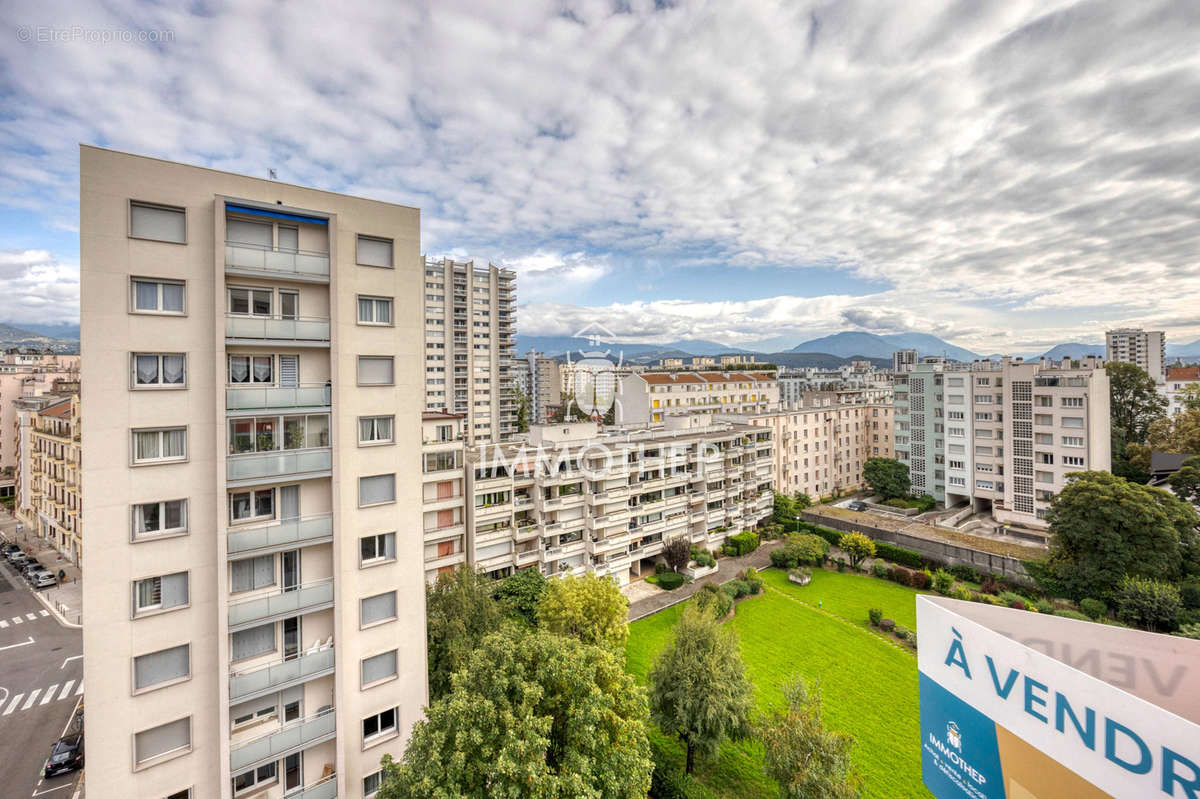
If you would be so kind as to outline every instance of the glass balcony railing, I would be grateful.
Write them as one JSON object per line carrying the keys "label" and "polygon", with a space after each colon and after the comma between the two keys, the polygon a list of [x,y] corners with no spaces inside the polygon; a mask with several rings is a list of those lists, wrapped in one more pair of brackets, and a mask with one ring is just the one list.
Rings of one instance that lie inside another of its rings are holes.
{"label": "glass balcony railing", "polygon": [[332,453],[329,447],[287,451],[279,451],[229,456],[227,460],[227,480],[232,481],[266,478],[287,477],[330,471],[332,464]]}
{"label": "glass balcony railing", "polygon": [[292,722],[275,731],[232,748],[230,754],[231,772],[238,773],[262,761],[275,760],[333,737],[336,731],[334,709],[328,706],[310,717]]}
{"label": "glass balcony railing", "polygon": [[290,590],[283,590],[230,604],[228,608],[228,623],[231,628],[265,621],[271,618],[308,612],[333,603],[333,578],[326,579],[302,585]]}
{"label": "glass balcony railing", "polygon": [[277,521],[265,524],[231,528],[228,533],[227,542],[227,549],[229,556],[264,548],[293,545],[302,545],[332,537],[333,523],[332,514],[321,514],[294,519]]}
{"label": "glass balcony railing", "polygon": [[324,317],[306,317],[256,316],[237,314],[226,314],[226,338],[259,341],[284,341],[328,344],[330,337],[330,320]]}
{"label": "glass balcony railing", "polygon": [[226,389],[226,410],[288,409],[306,407],[331,407],[331,387],[326,382],[286,387],[231,387]]}
{"label": "glass balcony railing", "polygon": [[302,788],[297,792],[287,794],[289,799],[337,799],[337,783],[336,774],[331,774],[310,785]]}
{"label": "glass balcony railing", "polygon": [[278,688],[304,680],[316,678],[332,672],[335,666],[334,647],[330,646],[313,654],[303,654],[292,659],[275,662],[249,672],[231,675],[229,697],[232,703],[245,697]]}
{"label": "glass balcony railing", "polygon": [[225,249],[225,263],[227,270],[263,272],[275,275],[286,275],[318,280],[323,279],[328,280],[330,273],[330,263],[328,253],[293,250],[279,250],[246,243],[226,242]]}

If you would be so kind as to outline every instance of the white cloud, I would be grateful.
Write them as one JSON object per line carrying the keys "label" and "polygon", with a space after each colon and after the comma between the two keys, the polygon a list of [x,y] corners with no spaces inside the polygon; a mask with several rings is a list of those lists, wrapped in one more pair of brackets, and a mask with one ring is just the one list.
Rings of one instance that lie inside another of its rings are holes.
{"label": "white cloud", "polygon": [[0,275],[4,289],[0,294],[0,320],[15,322],[69,322],[79,319],[79,285],[78,266],[61,264],[46,250],[0,250]]}

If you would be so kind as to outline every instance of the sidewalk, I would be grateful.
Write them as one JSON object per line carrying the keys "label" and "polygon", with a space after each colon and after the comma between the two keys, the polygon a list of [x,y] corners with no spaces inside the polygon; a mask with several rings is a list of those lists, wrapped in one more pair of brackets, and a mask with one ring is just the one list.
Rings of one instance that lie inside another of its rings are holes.
{"label": "sidewalk", "polygon": [[61,571],[65,574],[59,586],[34,591],[34,595],[65,626],[80,627],[82,622],[82,585],[80,568],[67,560],[45,540],[40,538],[27,529],[17,530],[18,523],[9,511],[4,509],[0,511],[0,536],[7,542],[16,543],[57,575]]}
{"label": "sidewalk", "polygon": [[770,566],[770,551],[782,545],[783,539],[763,543],[752,553],[739,557],[725,557],[718,559],[718,571],[671,591],[658,589],[656,593],[649,596],[631,601],[627,617],[629,621],[634,621],[686,600],[695,594],[706,583],[722,584],[736,578],[738,573],[744,569],[752,567],[760,570]]}

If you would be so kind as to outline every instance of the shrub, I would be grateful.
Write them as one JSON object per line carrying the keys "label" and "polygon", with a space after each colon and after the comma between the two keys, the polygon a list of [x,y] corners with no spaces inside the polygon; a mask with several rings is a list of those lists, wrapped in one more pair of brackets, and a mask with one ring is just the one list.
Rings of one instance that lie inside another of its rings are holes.
{"label": "shrub", "polygon": [[909,634],[909,630],[905,627],[901,625],[896,625],[894,628],[894,633],[896,637],[902,640],[906,640]]}
{"label": "shrub", "polygon": [[748,584],[751,595],[756,595],[762,591],[763,581],[754,567],[748,567],[738,576]]}
{"label": "shrub", "polygon": [[911,585],[911,572],[903,567],[899,566],[893,566],[888,569],[888,579],[902,585]]}
{"label": "shrub", "polygon": [[1200,579],[1193,578],[1185,581],[1181,584],[1180,589],[1181,599],[1184,607],[1188,609],[1200,609]]}
{"label": "shrub", "polygon": [[878,626],[882,618],[882,610],[877,608],[870,608],[868,614],[870,623],[874,626]]}
{"label": "shrub", "polygon": [[939,568],[933,575],[932,582],[935,591],[943,595],[949,595],[950,591],[954,585],[955,579],[953,575],[943,569]]}
{"label": "shrub", "polygon": [[875,555],[880,558],[912,568],[922,568],[924,561],[922,556],[914,551],[895,546],[882,541],[875,541]]}
{"label": "shrub", "polygon": [[1082,613],[1071,609],[1059,609],[1054,612],[1057,617],[1072,619],[1086,621],[1093,621],[1089,617]]}
{"label": "shrub", "polygon": [[894,620],[883,618],[878,622],[878,627],[885,632],[890,632],[894,629],[895,625]]}
{"label": "shrub", "polygon": [[977,583],[981,581],[982,577],[978,571],[972,566],[961,564],[956,564],[948,567],[948,571],[957,579],[966,582],[972,582]]}
{"label": "shrub", "polygon": [[669,571],[669,567],[663,562],[659,561],[654,564],[654,571],[656,575],[660,575],[668,571]]}
{"label": "shrub", "polygon": [[712,583],[705,583],[695,595],[694,600],[698,606],[709,611],[718,619],[722,619],[728,615],[733,606],[733,598],[723,591],[719,585]]}
{"label": "shrub", "polygon": [[866,559],[874,556],[876,552],[875,541],[859,532],[855,531],[844,534],[839,541],[838,546],[848,557],[853,568],[857,570],[860,564]]}
{"label": "shrub", "polygon": [[737,556],[742,556],[754,551],[759,546],[759,539],[758,535],[751,531],[745,531],[736,535],[732,536],[728,539],[727,546],[732,545],[734,550],[733,554]]}
{"label": "shrub", "polygon": [[796,567],[797,563],[794,552],[789,552],[786,546],[772,550],[769,554],[770,563],[773,567],[781,569],[792,569]]}
{"label": "shrub", "polygon": [[932,510],[936,507],[936,499],[932,496],[928,494],[924,494],[917,500],[918,506],[917,504],[918,509],[922,514]]}
{"label": "shrub", "polygon": [[1010,608],[1015,609],[1022,610],[1026,610],[1027,606],[1023,600],[1017,599],[1019,600],[1012,601],[1009,605]]}
{"label": "shrub", "polygon": [[872,574],[878,578],[888,578],[888,567],[886,563],[881,560],[877,559],[872,563]]}
{"label": "shrub", "polygon": [[733,599],[739,599],[749,595],[751,593],[750,586],[744,579],[735,579],[726,583],[722,586],[722,590],[729,594]]}
{"label": "shrub", "polygon": [[981,591],[988,594],[998,595],[1008,588],[998,581],[991,575],[986,575],[981,584]]}
{"label": "shrub", "polygon": [[1096,620],[1101,618],[1107,616],[1108,610],[1106,605],[1103,601],[1092,598],[1086,598],[1081,600],[1079,604],[1081,611],[1091,619]]}
{"label": "shrub", "polygon": [[892,498],[880,503],[886,506],[902,509],[907,509],[910,507],[908,501],[898,498]]}
{"label": "shrub", "polygon": [[910,581],[911,586],[919,590],[927,589],[932,581],[932,576],[928,570],[912,571]]}
{"label": "shrub", "polygon": [[674,572],[667,571],[659,575],[658,580],[658,586],[665,590],[673,590],[683,585],[686,581],[684,575]]}
{"label": "shrub", "polygon": [[1005,591],[1000,594],[1000,598],[1004,604],[1013,607],[1017,607],[1020,609],[1025,609],[1026,603],[1024,597],[1011,591]]}
{"label": "shrub", "polygon": [[1045,614],[1052,615],[1056,613],[1056,608],[1051,602],[1045,599],[1040,599],[1035,602],[1035,607],[1037,612]]}
{"label": "shrub", "polygon": [[844,558],[838,558],[836,561],[837,572],[843,572],[848,564]]}
{"label": "shrub", "polygon": [[951,598],[964,601],[970,601],[972,598],[972,592],[965,586],[957,583],[951,590],[950,594]]}
{"label": "shrub", "polygon": [[1200,639],[1200,623],[1193,623],[1180,626],[1180,627],[1174,634],[1182,637],[1194,639]]}
{"label": "shrub", "polygon": [[696,546],[692,546],[689,555],[690,560],[695,563],[697,567],[712,567],[716,565],[716,561],[712,554],[706,549]]}
{"label": "shrub", "polygon": [[1173,584],[1153,579],[1126,576],[1118,586],[1116,591],[1117,615],[1123,622],[1140,625],[1150,630],[1172,630],[1177,624],[1177,618],[1182,608],[1180,590]]}

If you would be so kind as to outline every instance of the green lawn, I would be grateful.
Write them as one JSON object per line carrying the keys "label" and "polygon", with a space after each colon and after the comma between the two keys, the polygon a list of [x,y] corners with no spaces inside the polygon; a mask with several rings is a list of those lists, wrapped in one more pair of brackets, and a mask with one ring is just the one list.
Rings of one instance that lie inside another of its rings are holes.
{"label": "green lawn", "polygon": [[[772,569],[762,573],[768,585],[782,585],[779,591],[766,590],[763,595],[739,603],[735,617],[728,623],[737,631],[760,710],[782,700],[777,686],[796,674],[821,681],[828,725],[852,733],[858,741],[853,758],[867,779],[863,797],[930,797],[921,782],[916,663],[914,655],[879,640],[877,636],[787,598],[790,594],[808,601],[824,600],[825,609],[854,621],[859,614],[866,625],[866,607],[881,606],[900,623],[915,622],[913,590],[870,578],[832,572],[817,572],[810,587],[784,586],[786,576]],[[757,743],[726,744],[715,762],[701,762],[697,776],[721,799],[776,799],[777,788],[761,774],[762,752]],[[644,679],[657,653],[667,640],[682,607],[678,606],[631,624],[626,663],[629,671]]]}
{"label": "green lawn", "polygon": [[813,605],[821,602],[824,610],[869,629],[868,610],[874,607],[881,608],[884,616],[911,630],[916,630],[915,596],[920,592],[890,581],[859,574],[837,572],[813,568],[811,584],[802,587],[790,582],[783,571],[770,569],[763,572],[762,576],[767,584]]}

